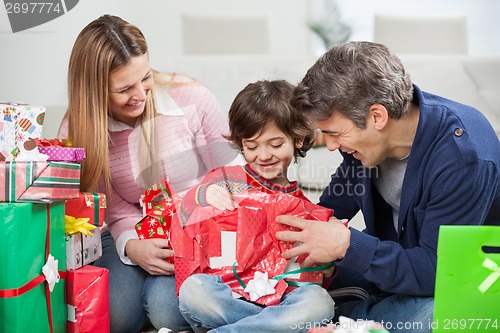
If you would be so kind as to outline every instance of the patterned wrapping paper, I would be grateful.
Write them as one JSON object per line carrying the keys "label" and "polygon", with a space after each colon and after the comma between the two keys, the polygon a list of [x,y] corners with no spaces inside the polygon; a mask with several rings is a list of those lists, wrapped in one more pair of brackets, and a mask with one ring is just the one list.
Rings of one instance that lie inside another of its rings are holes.
{"label": "patterned wrapping paper", "polygon": [[60,162],[0,162],[0,202],[51,202],[77,198],[80,192],[80,164],[76,163]]}
{"label": "patterned wrapping paper", "polygon": [[[270,278],[283,274],[289,262],[281,256],[283,251],[289,249],[293,246],[292,242],[278,241],[275,236],[277,231],[290,230],[290,227],[275,222],[277,215],[291,215],[311,220],[326,221],[332,216],[333,211],[287,194],[279,193],[268,194],[250,189],[246,194],[234,194],[232,199],[238,202],[239,207],[233,211],[226,211],[222,212],[210,206],[197,208],[191,215],[186,226],[182,228],[177,218],[173,220],[171,237],[175,255],[175,271],[177,291],[184,280],[189,276],[196,273],[207,273],[221,276],[223,281],[231,287],[233,291],[249,299],[250,295],[244,291],[234,272],[232,266],[225,266],[218,268],[211,268],[210,263],[211,258],[222,256],[221,231],[236,232],[236,251],[235,256],[237,264],[235,268],[239,278],[247,285],[254,277],[255,272],[267,273]],[[276,285],[274,294],[260,297],[255,303],[266,305],[277,305],[288,286],[281,278]],[[315,283],[321,283],[323,276],[322,272],[303,272],[285,280]],[[300,256],[295,261],[299,263],[304,260],[305,256]],[[190,221],[202,221],[195,223]]]}
{"label": "patterned wrapping paper", "polygon": [[48,161],[57,161],[80,162],[85,160],[85,148],[62,147],[58,147],[54,146],[46,147],[45,146],[41,147],[39,145],[38,150],[39,152],[48,156]]}
{"label": "patterned wrapping paper", "polygon": [[109,273],[107,269],[88,265],[76,270],[71,270],[67,272],[67,286],[68,322],[67,333],[107,333],[110,331],[109,318],[109,290],[108,285],[109,277]]}
{"label": "patterned wrapping paper", "polygon": [[88,236],[78,232],[70,235],[66,235],[66,266],[68,270],[74,270],[89,264],[93,262],[102,256],[101,231],[99,227],[91,231],[92,236]]}
{"label": "patterned wrapping paper", "polygon": [[103,225],[104,221],[105,210],[107,206],[105,194],[101,193],[80,192],[77,199],[67,200],[65,205],[66,209],[66,214],[74,217],[83,218],[90,218],[89,223],[98,227],[100,227]]}
{"label": "patterned wrapping paper", "polygon": [[[143,207],[143,213],[146,215],[134,226],[139,239],[159,238],[163,239],[167,239],[169,242],[167,249],[172,249],[170,240],[170,236],[172,221],[176,213],[176,210],[173,197],[177,196],[171,191],[168,179],[163,179],[146,190],[140,199],[141,206]],[[168,262],[173,263],[175,259],[172,257],[165,258]]]}
{"label": "patterned wrapping paper", "polygon": [[36,139],[41,137],[46,108],[27,105],[15,104],[7,104],[0,102],[0,161],[10,160],[15,160],[20,153],[29,152],[36,149]]}
{"label": "patterned wrapping paper", "polygon": [[[49,332],[49,321],[51,321],[54,332],[64,333],[66,329],[67,313],[67,307],[65,299],[65,290],[66,250],[64,242],[64,206],[62,202],[48,204],[34,203],[0,203],[0,223],[2,232],[0,232],[0,268],[0,332],[18,333],[33,332]],[[61,279],[56,283],[52,292],[49,291],[42,272],[42,268],[49,253],[58,261],[58,268]],[[49,316],[48,299],[50,303],[50,310],[51,316]],[[7,293],[16,295],[5,295]]]}

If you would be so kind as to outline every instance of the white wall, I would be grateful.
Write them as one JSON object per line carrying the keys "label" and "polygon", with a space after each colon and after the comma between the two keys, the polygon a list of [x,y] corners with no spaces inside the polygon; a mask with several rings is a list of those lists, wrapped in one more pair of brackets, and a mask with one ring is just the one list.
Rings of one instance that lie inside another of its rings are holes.
{"label": "white wall", "polygon": [[[54,137],[66,104],[66,80],[68,60],[73,43],[80,30],[92,20],[103,14],[109,13],[120,16],[141,28],[148,41],[152,66],[157,69],[167,71],[181,71],[216,86],[217,82],[225,79],[214,74],[214,68],[203,69],[203,63],[207,61],[207,68],[214,62],[208,57],[200,57],[194,62],[202,65],[192,69],[186,64],[181,68],[174,68],[182,57],[182,39],[180,18],[183,13],[200,13],[210,15],[267,15],[270,20],[271,54],[259,58],[298,58],[313,62],[316,38],[307,30],[306,24],[310,12],[315,13],[321,0],[256,0],[250,1],[214,0],[81,0],[76,6],[66,14],[50,22],[23,32],[12,33],[5,8],[0,5],[0,100],[23,101],[48,108],[44,131],[46,137]],[[417,12],[462,11],[468,13],[470,54],[500,55],[500,0],[421,0],[417,2],[398,0],[337,0],[344,18],[353,28],[352,39],[372,40],[373,30],[373,14],[378,11]],[[245,81],[259,79],[260,73],[270,72],[265,68],[259,69],[261,62],[245,59],[250,64],[231,74],[241,85]],[[230,100],[229,93],[220,102],[226,107]],[[239,62],[238,57],[231,57],[230,62]],[[235,86],[234,93],[243,87]],[[294,80],[296,76],[283,78]]]}
{"label": "white wall", "polygon": [[[379,0],[375,1],[365,0],[336,0],[346,21],[350,23],[353,28],[354,32],[351,38],[357,40],[373,40],[373,34],[374,14],[383,12],[388,13],[413,14],[448,13],[463,13],[467,14],[468,34],[469,54],[474,55],[500,55],[500,1],[496,0],[421,0],[417,1],[401,0]],[[313,2],[320,2],[323,0],[312,0]]]}
{"label": "white wall", "polygon": [[[5,8],[0,6],[0,100],[17,101],[24,101],[34,105],[48,107],[43,135],[54,137],[66,104],[66,79],[68,62],[72,46],[79,31],[92,20],[106,13],[117,15],[138,26],[146,36],[150,51],[150,59],[153,67],[162,70],[176,71],[176,68],[169,68],[168,58],[182,56],[182,44],[180,16],[184,13],[203,13],[209,15],[237,15],[263,14],[268,15],[270,24],[271,44],[271,56],[288,55],[301,55],[309,53],[310,36],[304,23],[308,10],[308,2],[301,0],[255,0],[251,1],[215,0],[105,0],[80,0],[75,7],[64,15],[44,24],[22,32],[12,33]],[[282,12],[286,7],[286,15]]]}

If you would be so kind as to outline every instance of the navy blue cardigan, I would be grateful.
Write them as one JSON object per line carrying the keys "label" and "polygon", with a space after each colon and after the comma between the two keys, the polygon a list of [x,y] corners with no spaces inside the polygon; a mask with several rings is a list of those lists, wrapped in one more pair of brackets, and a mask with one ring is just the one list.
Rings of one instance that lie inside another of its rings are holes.
{"label": "navy blue cardigan", "polygon": [[363,232],[351,228],[351,243],[344,258],[336,263],[341,267],[348,267],[361,273],[381,289],[388,292],[430,297],[434,293],[437,239],[440,225],[466,225],[497,224],[500,220],[500,142],[491,125],[484,116],[474,108],[424,92],[414,85],[414,102],[420,107],[420,117],[403,183],[397,233],[394,228],[392,210],[372,184],[371,177],[378,170],[364,168],[360,162],[348,154],[343,154],[344,160],[332,177],[331,182],[320,198],[320,205],[334,209],[334,215],[339,218],[351,218],[361,209],[365,220],[366,228]]}

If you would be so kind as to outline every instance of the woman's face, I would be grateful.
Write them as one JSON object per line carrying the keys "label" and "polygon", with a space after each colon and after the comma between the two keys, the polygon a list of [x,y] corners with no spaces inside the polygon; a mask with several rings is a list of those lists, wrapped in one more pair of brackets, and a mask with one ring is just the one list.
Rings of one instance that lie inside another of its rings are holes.
{"label": "woman's face", "polygon": [[144,111],[145,103],[148,92],[152,89],[153,83],[153,77],[147,53],[139,56],[135,56],[131,58],[130,62],[118,70],[110,74],[109,84],[110,94],[110,110],[113,118],[130,126],[134,126],[137,119]]}

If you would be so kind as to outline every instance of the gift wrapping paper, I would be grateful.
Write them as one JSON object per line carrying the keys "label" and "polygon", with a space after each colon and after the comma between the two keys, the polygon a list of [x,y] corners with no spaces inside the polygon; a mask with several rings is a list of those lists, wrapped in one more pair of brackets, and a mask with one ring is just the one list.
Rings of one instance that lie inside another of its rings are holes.
{"label": "gift wrapping paper", "polygon": [[[65,298],[65,291],[66,249],[64,240],[65,234],[64,203],[59,202],[50,204],[34,203],[0,203],[1,226],[0,239],[0,283],[0,332],[18,333],[33,332],[65,332],[67,317],[67,308]],[[58,261],[58,268],[61,279],[55,284],[52,292],[49,291],[42,272],[42,268],[46,262],[49,253]]]}
{"label": "gift wrapping paper", "polygon": [[105,194],[101,193],[80,192],[78,198],[66,201],[66,215],[68,215],[79,218],[90,218],[89,223],[90,223],[98,227],[102,226],[104,221],[105,208],[107,207]]}
{"label": "gift wrapping paper", "polygon": [[0,202],[16,202],[20,201],[33,202],[50,202],[78,198],[80,191],[80,163],[56,162],[38,162],[33,161],[23,162],[0,162]]}
{"label": "gift wrapping paper", "polygon": [[91,236],[85,235],[79,232],[71,235],[66,235],[66,264],[67,270],[74,270],[89,264],[93,262],[102,256],[101,229],[97,228],[90,231]]}
{"label": "gift wrapping paper", "polygon": [[10,160],[15,160],[20,153],[25,152],[29,152],[36,149],[36,139],[41,137],[46,108],[27,105],[15,104],[4,104],[0,103],[0,161]]}
{"label": "gift wrapping paper", "polygon": [[93,266],[85,266],[81,268],[67,272],[67,292],[68,314],[68,333],[107,333],[110,331],[109,320],[109,295],[108,282],[109,278],[107,269]]}
{"label": "gift wrapping paper", "polygon": [[[240,207],[232,211],[221,211],[210,206],[197,208],[191,215],[184,229],[177,218],[173,220],[171,239],[175,255],[175,271],[177,290],[185,279],[191,274],[200,273],[207,273],[221,276],[223,281],[231,287],[233,291],[249,299],[250,295],[244,291],[243,287],[234,274],[232,266],[210,267],[210,258],[223,256],[221,237],[221,232],[236,232],[236,250],[235,257],[237,264],[235,270],[239,277],[246,285],[254,278],[255,272],[267,273],[270,279],[284,273],[289,261],[283,258],[282,253],[293,246],[292,242],[278,241],[275,236],[277,231],[288,230],[292,228],[275,222],[277,215],[291,215],[310,220],[327,221],[332,215],[333,211],[293,196],[279,192],[270,194],[255,190],[251,190],[246,193],[233,195],[233,199]],[[256,302],[260,304],[271,305],[277,305],[288,287],[284,280],[280,279],[276,285],[274,294],[260,297]],[[285,280],[298,282],[321,283],[323,275],[320,271],[302,272]],[[305,259],[305,254],[295,259],[298,264]]]}
{"label": "gift wrapping paper", "polygon": [[[173,198],[175,195],[170,188],[168,179],[163,179],[146,190],[139,200],[143,208],[144,217],[134,226],[139,239],[159,238],[166,239],[169,241],[167,248],[172,249],[170,241],[170,236],[172,220],[175,216],[176,212],[174,200]],[[174,259],[173,257],[164,258],[169,262],[173,263]]]}

